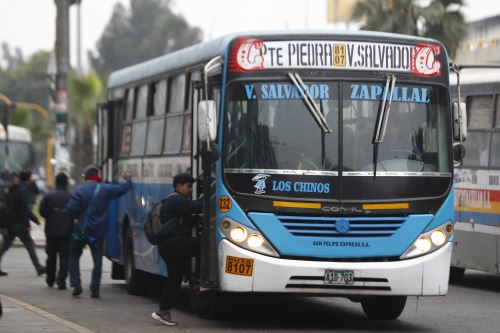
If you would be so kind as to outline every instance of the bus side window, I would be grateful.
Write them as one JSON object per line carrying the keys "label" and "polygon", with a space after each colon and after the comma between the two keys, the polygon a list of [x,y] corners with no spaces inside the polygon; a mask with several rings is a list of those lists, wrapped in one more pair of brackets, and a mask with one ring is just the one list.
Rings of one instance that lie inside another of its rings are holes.
{"label": "bus side window", "polygon": [[138,89],[136,106],[135,119],[141,119],[145,118],[147,114],[148,104],[148,97],[149,85],[146,84],[141,86]]}
{"label": "bus side window", "polygon": [[167,99],[167,80],[162,80],[160,81],[155,83],[154,86],[154,94],[152,99],[153,101],[153,115],[161,115],[166,113]]}
{"label": "bus side window", "polygon": [[129,88],[131,89],[127,89],[127,93],[125,112],[125,121],[130,121],[133,119],[135,104],[135,89],[133,88]]}
{"label": "bus side window", "polygon": [[467,97],[467,110],[469,111],[468,122],[468,129],[491,129],[493,121],[493,95],[485,95],[483,96],[471,96]]}
{"label": "bus side window", "polygon": [[169,104],[169,108],[168,112],[171,113],[182,112],[185,110],[186,82],[186,74],[182,74],[175,77],[171,80],[170,91],[169,98],[170,96]]}
{"label": "bus side window", "polygon": [[500,95],[497,95],[496,98],[496,109],[495,124],[495,128],[500,128]]}
{"label": "bus side window", "polygon": [[492,136],[492,140],[491,161],[491,166],[495,168],[500,168],[500,149],[497,147],[500,147],[500,132],[494,132]]}

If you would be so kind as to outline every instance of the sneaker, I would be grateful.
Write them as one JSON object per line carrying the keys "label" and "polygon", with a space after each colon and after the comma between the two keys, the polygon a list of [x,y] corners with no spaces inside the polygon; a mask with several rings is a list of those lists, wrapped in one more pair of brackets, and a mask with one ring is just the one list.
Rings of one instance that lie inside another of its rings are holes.
{"label": "sneaker", "polygon": [[58,287],[59,290],[66,290],[67,289],[66,284],[59,284]]}
{"label": "sneaker", "polygon": [[38,276],[40,276],[46,273],[46,268],[43,266],[39,266],[41,267],[37,268],[37,272]]}
{"label": "sneaker", "polygon": [[77,296],[79,296],[82,292],[82,288],[80,287],[75,287],[73,290],[72,295],[76,297]]}
{"label": "sneaker", "polygon": [[170,312],[164,312],[166,313],[153,312],[151,317],[157,320],[168,326],[176,326],[177,324],[177,322],[175,322],[171,319]]}
{"label": "sneaker", "polygon": [[92,290],[91,293],[91,298],[95,298],[96,299],[100,298],[99,290]]}
{"label": "sneaker", "polygon": [[7,276],[8,274],[8,273],[1,270],[0,271],[0,276]]}

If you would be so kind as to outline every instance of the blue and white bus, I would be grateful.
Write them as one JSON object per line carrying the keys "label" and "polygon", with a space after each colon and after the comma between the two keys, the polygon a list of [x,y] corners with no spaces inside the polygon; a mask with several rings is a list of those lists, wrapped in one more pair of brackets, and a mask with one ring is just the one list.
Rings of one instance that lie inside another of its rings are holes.
{"label": "blue and white bus", "polygon": [[99,160],[107,180],[115,180],[124,169],[133,174],[134,190],[111,205],[107,256],[113,260],[113,277],[124,275],[130,292],[138,292],[152,275],[166,275],[166,270],[156,248],[147,242],[143,232],[143,224],[149,208],[172,190],[172,177],[179,172],[190,172],[196,180],[193,197],[204,197],[204,226],[193,233],[201,238],[202,251],[192,264],[189,280],[193,308],[198,314],[207,316],[213,313],[219,293],[280,293],[347,297],[360,303],[369,318],[395,319],[401,314],[408,296],[437,296],[447,294],[453,232],[453,123],[449,84],[448,56],[442,44],[434,40],[400,35],[364,32],[349,34],[304,31],[296,32],[254,33],[232,35],[197,45],[111,73],[106,98],[99,113]]}
{"label": "blue and white bus", "polygon": [[[500,147],[500,66],[483,66],[466,66],[460,71],[461,101],[467,105],[467,126],[468,138],[464,145],[465,149],[465,155],[462,166],[456,169],[455,176],[455,238],[450,279],[457,282],[463,278],[465,269],[479,270],[484,272],[500,274]],[[452,80],[452,84],[456,86],[456,80]],[[456,96],[456,91],[453,87],[452,91]]]}

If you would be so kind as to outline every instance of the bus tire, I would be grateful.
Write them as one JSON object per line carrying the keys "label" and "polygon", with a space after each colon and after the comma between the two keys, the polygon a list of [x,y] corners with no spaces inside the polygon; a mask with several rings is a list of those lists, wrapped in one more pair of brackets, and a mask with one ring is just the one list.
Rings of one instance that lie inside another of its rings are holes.
{"label": "bus tire", "polygon": [[116,280],[123,280],[125,277],[124,269],[124,265],[122,265],[116,262],[112,262],[111,273],[111,279]]}
{"label": "bus tire", "polygon": [[451,266],[450,268],[449,281],[451,283],[458,283],[462,282],[463,278],[464,278],[465,268]]}
{"label": "bus tire", "polygon": [[398,318],[401,314],[405,306],[407,298],[406,296],[378,296],[361,300],[361,304],[364,312],[369,319],[374,320],[393,320]]}
{"label": "bus tire", "polygon": [[136,269],[134,261],[133,245],[132,234],[130,228],[128,228],[125,234],[126,236],[124,244],[124,276],[128,293],[134,295],[140,295],[144,294],[145,290],[144,278],[142,272]]}
{"label": "bus tire", "polygon": [[190,300],[192,309],[195,314],[202,318],[210,319],[216,317],[218,313],[218,309],[220,300],[220,292],[213,290],[200,291],[200,287],[190,285],[189,292]]}

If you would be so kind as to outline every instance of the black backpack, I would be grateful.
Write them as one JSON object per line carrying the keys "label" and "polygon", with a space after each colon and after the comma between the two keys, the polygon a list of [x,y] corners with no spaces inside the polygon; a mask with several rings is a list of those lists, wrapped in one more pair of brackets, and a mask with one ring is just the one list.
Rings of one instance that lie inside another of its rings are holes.
{"label": "black backpack", "polygon": [[[149,212],[144,224],[144,232],[147,239],[152,245],[157,245],[160,239],[169,237],[174,234],[180,224],[182,224],[182,216],[176,216],[172,218],[163,224],[161,223],[160,218],[161,210],[164,204],[165,198],[154,203],[150,211]],[[180,195],[176,192],[172,192],[169,196],[174,195]]]}

